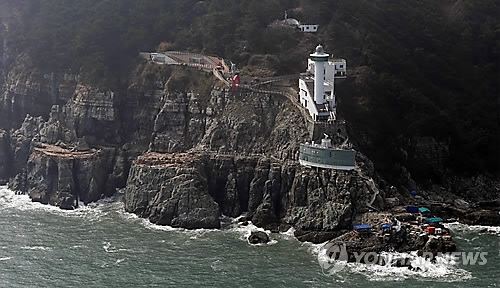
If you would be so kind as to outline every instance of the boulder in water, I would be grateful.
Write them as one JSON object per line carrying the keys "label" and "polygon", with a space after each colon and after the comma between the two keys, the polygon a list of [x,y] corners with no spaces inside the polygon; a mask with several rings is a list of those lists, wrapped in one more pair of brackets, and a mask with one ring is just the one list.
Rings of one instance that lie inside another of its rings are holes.
{"label": "boulder in water", "polygon": [[254,231],[248,236],[248,240],[250,244],[265,244],[269,242],[270,240],[268,235],[267,234],[267,233],[260,231]]}

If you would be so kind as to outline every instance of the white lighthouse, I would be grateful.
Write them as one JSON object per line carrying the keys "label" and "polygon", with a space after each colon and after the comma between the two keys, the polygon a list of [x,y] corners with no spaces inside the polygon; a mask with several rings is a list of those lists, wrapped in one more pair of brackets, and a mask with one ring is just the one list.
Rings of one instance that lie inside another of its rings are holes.
{"label": "white lighthouse", "polygon": [[329,59],[330,55],[326,53],[322,45],[318,45],[308,60],[308,68],[306,72],[302,74],[299,80],[300,98],[301,104],[307,109],[313,120],[318,121],[331,121],[336,120],[336,101],[334,85],[334,80],[340,78],[346,78],[346,61],[343,59]]}
{"label": "white lighthouse", "polygon": [[325,53],[324,48],[320,45],[318,45],[315,50],[316,53],[310,54],[310,59],[314,64],[314,99],[315,103],[319,105],[324,104],[325,100],[324,94],[325,90],[324,87],[326,68],[325,70],[325,65],[328,61],[329,54]]}

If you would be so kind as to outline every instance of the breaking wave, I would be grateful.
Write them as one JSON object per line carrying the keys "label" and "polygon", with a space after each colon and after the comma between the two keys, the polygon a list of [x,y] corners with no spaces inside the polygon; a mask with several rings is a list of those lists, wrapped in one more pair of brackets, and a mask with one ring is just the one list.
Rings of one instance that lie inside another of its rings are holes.
{"label": "breaking wave", "polygon": [[456,233],[456,232],[465,233],[488,233],[498,235],[500,236],[500,227],[498,226],[490,226],[474,225],[470,225],[462,224],[458,222],[452,222],[454,223],[449,223],[445,224],[446,227]]}
{"label": "breaking wave", "polygon": [[[237,218],[232,218],[223,216],[222,220],[223,224],[223,231],[226,230],[233,233],[237,233],[239,236],[238,238],[243,241],[246,241],[249,245],[256,246],[267,246],[277,244],[278,240],[273,238],[272,232],[256,226],[250,221],[246,221],[246,225],[240,222],[241,216]],[[269,235],[270,241],[265,244],[250,244],[248,241],[248,237],[255,231],[259,231],[264,232]]]}
{"label": "breaking wave", "polygon": [[[67,211],[48,205],[32,202],[27,195],[18,195],[4,186],[0,186],[0,210],[31,211],[38,211],[68,217],[78,217],[90,222],[98,221],[112,213],[124,222],[140,226],[152,231],[182,233],[188,236],[189,240],[198,241],[208,239],[211,233],[221,233],[232,234],[238,240],[248,243],[247,239],[253,230],[266,232],[272,240],[267,244],[262,244],[258,246],[274,245],[281,241],[293,241],[299,242],[294,235],[294,228],[278,234],[272,234],[264,229],[256,226],[252,222],[242,223],[239,218],[221,217],[222,229],[199,229],[191,230],[153,224],[148,220],[124,211],[121,195],[101,200],[95,203],[83,205],[73,211]],[[413,279],[427,281],[450,282],[464,281],[472,278],[471,272],[464,270],[457,264],[437,261],[435,264],[427,261],[413,253],[389,253],[395,257],[408,257],[421,264],[419,272],[405,267],[398,267],[350,263],[346,265],[345,269],[339,272],[337,276],[345,281],[349,281],[350,273],[360,274],[370,281],[402,281],[408,279]],[[486,226],[470,226],[458,223],[451,223],[446,226],[453,231],[456,236],[466,241],[474,241],[474,237],[479,236],[479,232],[485,232],[500,235],[500,227]],[[323,247],[325,243],[317,244],[305,242],[298,244],[316,258],[324,252]],[[102,242],[102,249],[107,253],[114,253],[126,250],[121,247],[115,247],[109,240]],[[222,260],[218,259],[211,262],[211,270],[216,271],[223,271],[227,268]],[[51,251],[52,247],[38,246],[25,246],[20,249],[31,250]],[[126,257],[113,260],[114,266],[127,263]],[[11,257],[3,257],[0,261],[9,261]],[[468,233],[478,234],[469,238]],[[81,248],[76,246],[70,248]]]}
{"label": "breaking wave", "polygon": [[5,210],[14,210],[23,212],[30,211],[41,211],[60,216],[67,217],[82,218],[89,222],[99,221],[104,217],[117,208],[124,205],[118,200],[122,197],[120,194],[109,198],[105,198],[93,203],[86,205],[80,203],[79,207],[73,210],[64,210],[51,205],[47,205],[37,202],[33,202],[28,195],[17,195],[5,186],[0,186],[0,211]]}

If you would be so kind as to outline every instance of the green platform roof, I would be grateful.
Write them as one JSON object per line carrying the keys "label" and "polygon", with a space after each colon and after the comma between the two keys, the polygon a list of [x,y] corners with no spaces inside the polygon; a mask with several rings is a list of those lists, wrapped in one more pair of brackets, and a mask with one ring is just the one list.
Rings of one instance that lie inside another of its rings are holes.
{"label": "green platform roof", "polygon": [[424,207],[422,207],[418,209],[419,211],[419,213],[431,213],[431,212],[428,208]]}
{"label": "green platform roof", "polygon": [[439,223],[443,222],[443,219],[441,218],[428,218],[426,221],[429,223]]}

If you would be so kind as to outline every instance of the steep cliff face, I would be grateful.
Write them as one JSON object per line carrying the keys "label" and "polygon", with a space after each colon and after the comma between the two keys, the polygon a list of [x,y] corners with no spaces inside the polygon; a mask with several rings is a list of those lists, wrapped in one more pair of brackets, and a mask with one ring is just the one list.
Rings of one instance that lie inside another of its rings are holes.
{"label": "steep cliff face", "polygon": [[76,142],[84,137],[93,144],[100,145],[115,145],[121,143],[120,134],[120,125],[117,113],[117,105],[115,99],[115,93],[112,91],[105,91],[86,85],[77,85],[73,95],[65,105],[61,108],[61,119],[64,124],[65,132],[61,140],[68,142]]}
{"label": "steep cliff face", "polygon": [[109,196],[114,194],[114,188],[109,178],[112,171],[113,155],[110,150],[97,150],[79,151],[64,149],[58,146],[46,145],[41,145],[34,148],[28,161],[25,174],[26,176],[24,187],[30,198],[34,201],[52,205],[60,207],[64,209],[73,209],[78,207],[80,201],[85,204],[96,201],[105,196]]}
{"label": "steep cliff face", "polygon": [[74,75],[67,73],[61,73],[43,72],[31,66],[31,59],[25,55],[19,55],[9,66],[10,69],[4,71],[5,76],[5,80],[0,88],[0,112],[2,116],[0,119],[0,127],[7,128],[16,128],[23,120],[25,115],[42,116],[47,119],[52,105],[65,103],[72,96],[79,79],[78,75]]}
{"label": "steep cliff face", "polygon": [[170,154],[150,153],[139,157],[132,167],[125,192],[125,207],[127,211],[149,218],[154,223],[189,228],[219,228],[219,215],[236,217],[246,212],[254,224],[275,230],[292,226],[301,231],[328,232],[348,228],[360,213],[366,211],[371,199],[378,193],[361,172],[319,171],[303,167],[294,162],[284,162],[260,156],[235,156],[199,153],[184,153]]}
{"label": "steep cliff face", "polygon": [[0,165],[0,184],[5,184],[7,181],[9,177],[9,166],[11,165],[10,156],[10,143],[9,134],[7,131],[3,130],[0,129],[0,160],[1,158]]}
{"label": "steep cliff face", "polygon": [[125,198],[125,207],[126,211],[138,214],[142,217],[148,217],[151,222],[163,225],[170,225],[175,227],[194,228],[220,228],[219,218],[220,214],[219,206],[208,193],[207,179],[193,165],[189,165],[190,160],[180,155],[173,155],[169,161],[157,161],[155,154],[150,154],[146,161],[145,157],[139,158],[131,170],[126,189]]}
{"label": "steep cliff face", "polygon": [[[171,67],[141,63],[132,73],[126,90],[119,92],[98,89],[78,82],[78,77],[67,75],[64,85],[58,84],[59,101],[48,110],[46,119],[27,115],[18,129],[0,134],[0,159],[6,159],[0,167],[0,176],[15,173],[9,184],[13,190],[27,192],[33,200],[69,209],[77,207],[79,201],[87,203],[112,194],[116,189],[125,187],[125,209],[158,224],[189,228],[220,228],[220,214],[234,217],[245,215],[256,225],[276,230],[294,226],[298,232],[299,239],[320,242],[336,237],[339,230],[349,228],[368,207],[383,209],[385,196],[397,197],[406,202],[405,190],[399,191],[386,185],[380,191],[373,179],[376,174],[372,163],[361,154],[357,155],[358,170],[349,172],[310,169],[297,164],[298,144],[311,140],[301,112],[284,97],[253,92],[243,89],[235,93],[216,85],[211,74],[182,67]],[[427,152],[430,146],[436,147],[431,154],[421,153],[423,160],[434,160],[437,166],[443,163],[437,155],[448,152],[437,143],[428,141],[415,146]],[[422,192],[422,196],[434,200],[434,194]],[[416,187],[408,172],[407,182]]]}
{"label": "steep cliff face", "polygon": [[241,90],[234,94],[222,87],[216,87],[212,74],[183,68],[175,68],[146,64],[141,64],[133,73],[125,101],[121,102],[121,122],[130,125],[123,131],[129,141],[156,152],[166,153],[186,151],[193,148],[215,151],[229,151],[243,153],[269,153],[284,154],[291,158],[298,144],[308,137],[301,114],[283,97],[262,94]]}

